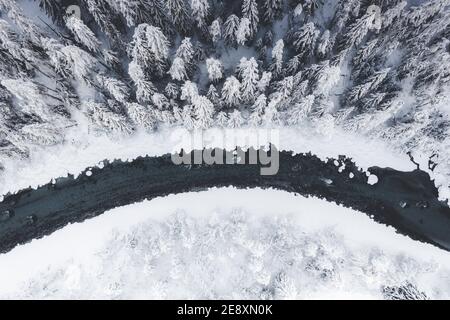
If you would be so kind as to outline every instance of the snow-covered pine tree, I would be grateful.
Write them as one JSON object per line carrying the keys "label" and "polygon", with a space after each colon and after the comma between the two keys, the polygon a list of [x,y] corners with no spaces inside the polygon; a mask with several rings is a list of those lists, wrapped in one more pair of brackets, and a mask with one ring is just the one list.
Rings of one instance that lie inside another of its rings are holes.
{"label": "snow-covered pine tree", "polygon": [[169,125],[173,125],[176,121],[174,117],[174,115],[172,111],[168,110],[154,109],[153,111],[155,115],[155,117],[158,122],[159,123],[163,123]]}
{"label": "snow-covered pine tree", "polygon": [[274,95],[276,96],[271,97],[268,103],[264,113],[262,121],[263,123],[266,127],[270,127],[274,125],[278,125],[281,123],[280,121],[278,109],[278,105],[280,102],[280,98],[278,95]]}
{"label": "snow-covered pine tree", "polygon": [[[115,45],[120,46],[122,41],[121,36],[119,29],[123,27],[119,21],[120,21],[116,15],[115,11],[111,7],[107,0],[84,0],[87,9],[94,19],[97,24],[100,28]],[[50,0],[43,0],[49,2],[56,3],[59,8],[60,6],[56,1]]]}
{"label": "snow-covered pine tree", "polygon": [[102,56],[106,64],[110,67],[111,67],[115,70],[119,70],[120,65],[120,61],[118,57],[117,52],[110,50],[106,49],[102,49]]}
{"label": "snow-covered pine tree", "polygon": [[206,51],[204,46],[199,42],[197,42],[195,47],[194,48],[194,57],[195,63],[198,63],[203,61],[206,60]]}
{"label": "snow-covered pine tree", "polygon": [[309,22],[301,27],[294,35],[294,40],[293,44],[298,54],[303,58],[307,58],[313,55],[317,39],[320,33],[320,32],[315,26],[313,22]]}
{"label": "snow-covered pine tree", "polygon": [[43,9],[48,16],[56,23],[60,23],[61,22],[63,17],[64,17],[63,11],[64,11],[59,1],[49,0],[39,0],[39,7]]}
{"label": "snow-covered pine tree", "polygon": [[100,86],[104,88],[113,98],[122,103],[126,103],[128,101],[129,97],[129,92],[127,86],[121,81],[117,79],[100,74],[97,77],[97,81],[99,82]]}
{"label": "snow-covered pine tree", "polygon": [[312,95],[308,95],[296,103],[290,111],[289,115],[287,119],[287,123],[291,125],[297,125],[302,123],[306,118],[311,111],[312,109],[315,97]]}
{"label": "snow-covered pine tree", "polygon": [[248,37],[249,39],[253,39],[253,38],[256,34],[258,30],[259,22],[259,17],[258,6],[256,0],[243,0],[242,5],[242,13],[243,17],[248,19],[250,23],[250,33]]}
{"label": "snow-covered pine tree", "polygon": [[270,30],[270,29],[266,31],[263,37],[263,41],[264,45],[271,47],[273,43],[273,40],[274,36],[272,30]]}
{"label": "snow-covered pine tree", "polygon": [[132,133],[133,129],[132,125],[128,122],[127,118],[110,110],[108,106],[103,103],[100,103],[92,101],[86,101],[83,105],[84,110],[86,110],[88,117],[98,130],[99,129],[118,134],[128,134]]}
{"label": "snow-covered pine tree", "polygon": [[215,86],[212,83],[209,87],[207,94],[207,97],[215,106],[219,106],[220,102],[220,97]]}
{"label": "snow-covered pine tree", "polygon": [[293,76],[288,76],[279,81],[275,84],[275,89],[277,93],[279,93],[282,100],[285,100],[289,98],[293,92],[294,82]]}
{"label": "snow-covered pine tree", "polygon": [[395,2],[399,2],[392,7],[391,7],[383,13],[382,18],[382,29],[388,28],[395,20],[399,19],[403,11],[407,4],[407,2],[405,1],[397,1]]}
{"label": "snow-covered pine tree", "polygon": [[182,113],[182,117],[183,125],[186,129],[191,130],[192,130],[195,128],[195,124],[196,120],[193,112],[193,108],[192,105],[185,105],[183,108]]}
{"label": "snow-covered pine tree", "polygon": [[184,0],[164,0],[167,10],[167,15],[171,20],[173,24],[177,29],[180,33],[185,34],[190,30],[191,24],[191,20],[188,8]]}
{"label": "snow-covered pine tree", "polygon": [[190,81],[187,81],[182,85],[181,90],[181,95],[180,99],[182,100],[186,100],[188,103],[192,103],[193,100],[199,95],[198,88],[196,84]]}
{"label": "snow-covered pine tree", "polygon": [[313,121],[316,120],[316,124],[320,126],[321,118],[326,116],[326,120],[325,127],[319,129],[319,131],[330,125],[329,121],[333,120],[334,123],[334,117],[328,113],[333,110],[334,106],[334,104],[329,98],[329,96],[322,94],[315,96],[315,98],[312,109],[311,108],[310,114]]}
{"label": "snow-covered pine tree", "polygon": [[353,57],[352,62],[353,71],[351,76],[353,80],[357,80],[361,75],[367,76],[367,71],[373,69],[368,67],[370,62],[378,51],[378,43],[379,39],[375,39],[369,41],[362,46],[358,49]]}
{"label": "snow-covered pine tree", "polygon": [[222,22],[220,18],[214,20],[209,28],[209,33],[213,42],[213,43],[217,43],[222,37]]}
{"label": "snow-covered pine tree", "polygon": [[211,57],[206,60],[206,65],[208,73],[209,80],[213,82],[217,82],[218,80],[222,79],[223,75],[223,66],[220,60]]}
{"label": "snow-covered pine tree", "polygon": [[268,87],[272,79],[272,74],[273,73],[264,71],[262,74],[261,78],[258,83],[257,87],[258,87],[259,92],[264,93]]}
{"label": "snow-covered pine tree", "polygon": [[129,117],[135,125],[144,129],[148,131],[152,131],[156,128],[157,122],[154,114],[151,109],[140,104],[136,103],[127,103],[126,108],[127,106],[127,113]]}
{"label": "snow-covered pine tree", "polygon": [[258,89],[259,73],[258,64],[253,57],[249,59],[245,58],[241,59],[237,69],[241,80],[241,98],[243,102],[248,103],[254,103],[256,93]]}
{"label": "snow-covered pine tree", "polygon": [[319,9],[324,3],[324,0],[305,0],[307,1],[303,1],[302,10],[309,16],[314,15],[315,11]]}
{"label": "snow-covered pine tree", "polygon": [[194,62],[195,49],[193,45],[190,37],[187,37],[182,40],[180,45],[177,49],[176,52],[175,57],[180,58],[184,61],[184,66],[188,75],[188,77],[192,75],[192,74],[196,68],[195,61]]}
{"label": "snow-covered pine tree", "polygon": [[258,60],[263,61],[265,61],[267,54],[267,45],[266,47],[263,43],[263,39],[262,38],[258,38],[255,43],[255,47],[257,54],[257,56]]}
{"label": "snow-covered pine tree", "polygon": [[170,82],[166,85],[165,90],[165,92],[168,97],[172,99],[178,99],[180,92],[180,87],[176,84],[172,82]]}
{"label": "snow-covered pine tree", "polygon": [[217,115],[215,120],[215,124],[220,127],[225,128],[229,125],[228,124],[229,119],[227,113],[220,111]]}
{"label": "snow-covered pine tree", "polygon": [[25,15],[25,14],[16,1],[8,0],[0,0],[0,9],[17,28],[17,31],[22,33],[26,35],[27,40],[36,45],[40,46],[40,41],[43,34],[39,27],[34,23],[32,19]]}
{"label": "snow-covered pine tree", "polygon": [[231,14],[227,19],[224,25],[224,38],[226,43],[231,46],[235,46],[237,44],[237,40],[236,37],[240,22],[240,19],[235,14]]}
{"label": "snow-covered pine tree", "polygon": [[381,26],[378,24],[377,17],[377,11],[373,10],[370,10],[370,6],[367,10],[366,14],[365,14],[354,22],[343,36],[339,48],[340,46],[340,50],[349,48],[353,46],[359,46],[362,41],[369,31],[370,30],[379,30]]}
{"label": "snow-covered pine tree", "polygon": [[182,58],[176,57],[173,61],[171,67],[168,72],[173,80],[182,81],[186,80],[188,78],[186,70],[184,61]]}
{"label": "snow-covered pine tree", "polygon": [[276,78],[277,78],[281,77],[283,69],[283,63],[284,47],[284,43],[283,39],[279,39],[276,43],[272,50],[272,62],[270,66],[270,70],[272,71],[272,75]]}
{"label": "snow-covered pine tree", "polygon": [[168,99],[162,94],[157,92],[152,95],[152,102],[157,109],[162,110],[166,110],[170,108],[170,103]]}
{"label": "snow-covered pine tree", "polygon": [[251,35],[251,28],[250,21],[248,18],[244,17],[240,19],[240,20],[238,28],[236,32],[236,41],[238,45],[244,45],[247,41]]}
{"label": "snow-covered pine tree", "polygon": [[233,76],[231,76],[226,79],[222,89],[222,99],[225,105],[229,107],[233,107],[237,105],[240,101],[241,97],[240,88],[241,85],[238,79],[237,79]]}
{"label": "snow-covered pine tree", "polygon": [[54,105],[61,101],[56,97],[47,92],[46,88],[31,80],[27,79],[22,79],[4,79],[0,81],[1,86],[4,88],[15,98],[14,105],[22,113],[34,115],[45,121],[51,121],[56,119],[54,118],[59,116],[52,113],[50,106]]}
{"label": "snow-covered pine tree", "polygon": [[[51,146],[59,144],[63,142],[64,138],[63,131],[59,128],[57,128],[54,124],[50,123],[34,123],[32,124],[27,124],[21,128],[20,133],[20,140],[26,141],[26,142],[42,146]],[[16,143],[20,141],[15,140]]]}
{"label": "snow-covered pine tree", "polygon": [[341,71],[340,66],[332,65],[329,60],[325,60],[316,65],[313,75],[311,73],[309,84],[312,88],[315,95],[323,94],[328,96],[341,79]]}
{"label": "snow-covered pine tree", "polygon": [[334,35],[340,34],[346,25],[352,17],[357,17],[359,13],[360,7],[361,5],[360,0],[339,0],[337,4],[335,14],[331,22],[332,30]]}
{"label": "snow-covered pine tree", "polygon": [[176,57],[183,59],[184,62],[186,63],[191,62],[194,56],[194,48],[191,41],[191,38],[187,37],[182,40],[182,41],[176,52]]}
{"label": "snow-covered pine tree", "polygon": [[165,11],[165,7],[161,0],[135,0],[131,1],[127,0],[108,0],[109,4],[115,8],[119,12],[123,15],[127,22],[128,26],[132,27],[141,24],[148,24],[161,29],[165,33],[169,34],[171,31],[171,26]]}
{"label": "snow-covered pine tree", "polygon": [[277,18],[280,16],[282,9],[282,0],[264,0],[263,5],[264,18],[265,22],[269,23],[275,21],[273,20]]}
{"label": "snow-covered pine tree", "polygon": [[136,87],[136,97],[137,101],[143,104],[151,100],[152,95],[156,92],[156,88],[151,81],[147,79],[141,67],[133,60],[129,65],[128,73],[133,81]]}
{"label": "snow-covered pine tree", "polygon": [[190,0],[190,3],[193,17],[196,22],[197,27],[201,30],[203,30],[207,25],[207,19],[209,14],[210,6],[208,0]]}
{"label": "snow-covered pine tree", "polygon": [[243,125],[245,121],[240,111],[235,109],[234,111],[229,114],[228,125],[228,127],[233,128],[239,128]]}
{"label": "snow-covered pine tree", "polygon": [[390,68],[386,68],[376,72],[363,83],[351,88],[346,96],[346,100],[350,105],[356,102],[374,90],[385,80],[387,76],[390,71]]}
{"label": "snow-covered pine tree", "polygon": [[249,125],[256,127],[260,126],[263,120],[263,116],[266,108],[267,106],[267,99],[265,95],[266,94],[260,94],[251,108],[252,111],[249,118]]}
{"label": "snow-covered pine tree", "polygon": [[162,77],[167,65],[167,61],[169,53],[169,43],[163,32],[159,28],[144,23],[137,26],[134,32],[133,40],[130,45],[130,55],[133,60],[134,61],[145,70],[149,70],[152,77]]}
{"label": "snow-covered pine tree", "polygon": [[91,51],[95,52],[99,50],[100,43],[93,32],[78,18],[75,16],[71,16],[66,19],[66,25],[69,30],[73,33],[78,42],[83,45]]}
{"label": "snow-covered pine tree", "polygon": [[9,74],[13,78],[17,72],[18,75],[28,76],[33,68],[34,54],[29,54],[28,52],[32,53],[29,45],[20,39],[17,33],[13,29],[11,25],[5,19],[0,19],[0,44],[2,51],[2,55],[0,55],[0,60],[3,67],[2,71]]}
{"label": "snow-covered pine tree", "polygon": [[330,53],[332,49],[333,45],[329,30],[328,29],[323,32],[318,41],[318,43],[316,51],[319,58],[323,58],[327,57]]}
{"label": "snow-covered pine tree", "polygon": [[[52,61],[56,71],[61,75],[65,77],[71,77],[87,85],[92,85],[93,81],[92,76],[98,68],[96,59],[87,52],[78,47],[73,45],[67,46],[58,46],[49,48],[48,52]],[[55,49],[55,51],[51,50]]]}
{"label": "snow-covered pine tree", "polygon": [[193,107],[195,116],[195,127],[201,129],[206,129],[210,127],[213,123],[214,107],[212,102],[207,98],[203,96],[196,96],[192,102]]}
{"label": "snow-covered pine tree", "polygon": [[297,73],[302,65],[303,65],[302,60],[302,55],[300,54],[296,54],[298,55],[295,55],[291,58],[289,60],[286,64],[284,71],[286,75],[293,75]]}

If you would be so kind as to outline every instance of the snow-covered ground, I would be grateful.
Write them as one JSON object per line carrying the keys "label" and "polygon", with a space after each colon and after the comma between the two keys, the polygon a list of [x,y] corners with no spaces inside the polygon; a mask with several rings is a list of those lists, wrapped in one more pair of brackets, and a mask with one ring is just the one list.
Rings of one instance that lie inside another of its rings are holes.
{"label": "snow-covered ground", "polygon": [[[140,156],[157,156],[180,150],[180,146],[189,150],[192,145],[186,145],[176,128],[170,128],[162,129],[156,133],[142,133],[127,137],[120,137],[96,136],[84,133],[77,128],[69,133],[66,143],[50,147],[32,150],[30,159],[20,161],[16,159],[4,159],[5,170],[0,176],[0,195],[16,191],[30,186],[35,187],[48,183],[51,179],[72,174],[77,175],[89,167],[96,166],[106,159],[110,160],[119,159],[126,161],[134,159]],[[344,155],[353,159],[359,167],[365,170],[371,166],[389,167],[399,170],[406,171],[413,170],[415,167],[406,154],[400,154],[390,148],[384,143],[379,140],[371,140],[341,131],[337,129],[332,130],[333,134],[322,133],[305,128],[282,127],[277,129],[280,138],[271,141],[277,145],[278,149],[302,153],[310,152],[322,159],[331,158],[336,158],[340,155]],[[222,132],[222,129],[210,129],[205,131],[205,136],[218,130]]]}
{"label": "snow-covered ground", "polygon": [[431,245],[415,241],[395,233],[394,229],[374,222],[364,214],[314,198],[306,198],[280,191],[268,190],[237,190],[233,188],[221,188],[204,192],[175,195],[114,209],[105,214],[82,223],[70,225],[46,237],[18,247],[6,254],[0,255],[0,298],[7,298],[228,298],[383,298],[382,287],[410,286],[407,291],[416,296],[424,294],[430,298],[450,298],[450,254]]}

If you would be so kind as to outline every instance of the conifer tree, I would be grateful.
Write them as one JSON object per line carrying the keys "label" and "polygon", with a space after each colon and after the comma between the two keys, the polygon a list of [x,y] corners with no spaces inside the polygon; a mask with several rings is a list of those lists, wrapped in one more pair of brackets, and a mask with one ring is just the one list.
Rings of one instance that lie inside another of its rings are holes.
{"label": "conifer tree", "polygon": [[219,80],[223,77],[223,66],[220,60],[211,57],[206,60],[206,64],[208,72],[209,80],[213,82],[217,82]]}
{"label": "conifer tree", "polygon": [[172,65],[169,71],[168,72],[171,76],[173,80],[175,80],[182,81],[187,79],[188,78],[186,70],[184,61],[182,58],[176,57],[172,63]]}
{"label": "conifer tree", "polygon": [[191,24],[191,20],[188,8],[184,0],[165,0],[165,5],[167,9],[167,14],[170,18],[173,24],[177,29],[177,30],[183,34],[185,34],[189,31]]}
{"label": "conifer tree", "polygon": [[[88,11],[93,17],[95,21],[100,28],[109,38],[113,43],[119,45],[121,42],[121,35],[119,30],[117,26],[122,27],[117,20],[119,20],[109,4],[106,0],[84,0]],[[56,1],[48,0],[43,0],[46,1],[56,3]]]}
{"label": "conifer tree", "polygon": [[72,31],[78,42],[85,46],[91,51],[95,52],[99,50],[100,44],[95,35],[80,19],[75,16],[72,16],[66,19],[66,25],[68,29]]}
{"label": "conifer tree", "polygon": [[303,57],[308,57],[313,55],[315,47],[316,42],[319,35],[319,30],[315,29],[314,23],[310,22],[301,27],[299,31],[294,34],[294,45],[298,53]]}
{"label": "conifer tree", "polygon": [[219,18],[214,20],[209,28],[209,32],[213,43],[217,43],[222,37],[222,26],[221,19]]}
{"label": "conifer tree", "polygon": [[245,18],[241,18],[239,24],[238,28],[236,32],[236,42],[240,45],[244,45],[248,39],[251,35],[251,28],[250,21],[248,18],[244,17]]}
{"label": "conifer tree", "polygon": [[263,7],[264,16],[264,20],[269,23],[274,21],[274,19],[278,18],[281,13],[282,5],[282,0],[264,0]]}
{"label": "conifer tree", "polygon": [[220,98],[216,88],[212,83],[209,87],[207,94],[207,98],[216,106],[218,106],[220,102]]}
{"label": "conifer tree", "polygon": [[244,0],[242,4],[242,13],[243,17],[248,19],[249,23],[250,29],[249,39],[252,39],[256,34],[258,30],[259,21],[259,17],[258,6],[256,0]]}
{"label": "conifer tree", "polygon": [[270,67],[272,74],[276,77],[277,77],[281,76],[283,68],[283,63],[284,47],[284,43],[283,39],[279,39],[276,43],[272,50],[272,63]]}
{"label": "conifer tree", "polygon": [[238,66],[238,72],[241,78],[241,98],[243,102],[250,103],[254,101],[259,79],[259,74],[258,65],[255,59],[253,57],[248,60],[247,58],[242,58]]}
{"label": "conifer tree", "polygon": [[210,6],[208,0],[190,0],[191,2],[191,7],[193,16],[198,28],[202,29],[206,27],[206,20],[209,14]]}
{"label": "conifer tree", "polygon": [[240,111],[235,109],[232,113],[229,114],[228,125],[228,127],[233,128],[239,128],[243,125],[245,120],[244,119]]}
{"label": "conifer tree", "polygon": [[215,124],[220,127],[224,128],[228,126],[228,123],[229,119],[227,113],[220,111],[217,115],[216,119],[215,120]]}
{"label": "conifer tree", "polygon": [[158,76],[162,76],[166,67],[169,53],[169,43],[163,32],[159,28],[146,24],[140,24],[135,30],[133,37],[133,41],[131,42],[130,55],[133,60],[145,70],[150,70]]}
{"label": "conifer tree", "polygon": [[203,96],[197,96],[193,99],[192,103],[194,111],[196,121],[195,122],[195,128],[206,129],[212,125],[213,121],[214,107],[212,102],[207,98]]}
{"label": "conifer tree", "polygon": [[239,18],[236,15],[232,14],[227,19],[224,26],[224,38],[227,44],[232,46],[236,46],[237,41],[236,37],[240,22]]}
{"label": "conifer tree", "polygon": [[240,101],[240,87],[241,85],[238,79],[237,79],[233,76],[229,76],[226,80],[223,86],[222,91],[222,98],[225,104],[229,107],[233,107],[237,105]]}
{"label": "conifer tree", "polygon": [[267,106],[267,99],[265,95],[266,94],[260,94],[251,108],[252,111],[249,118],[249,125],[256,127],[260,126],[262,124],[263,118],[264,113]]}

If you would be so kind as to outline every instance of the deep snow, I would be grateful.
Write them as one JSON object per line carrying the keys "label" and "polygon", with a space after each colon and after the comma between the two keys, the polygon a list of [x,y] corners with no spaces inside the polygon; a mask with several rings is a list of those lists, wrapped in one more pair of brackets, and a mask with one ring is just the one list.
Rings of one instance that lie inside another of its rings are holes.
{"label": "deep snow", "polygon": [[[163,128],[155,133],[141,133],[128,137],[121,137],[95,136],[76,128],[70,132],[64,144],[31,151],[31,158],[22,160],[12,159],[4,159],[5,170],[0,174],[0,196],[10,192],[15,192],[30,186],[34,188],[47,183],[53,179],[71,174],[76,176],[89,167],[102,165],[102,160],[132,160],[140,156],[157,156],[176,151],[183,147],[189,150],[193,146],[186,146],[179,135],[175,134],[177,128]],[[279,150],[293,151],[297,153],[305,153],[310,152],[323,160],[327,158],[336,158],[340,155],[344,155],[355,160],[357,166],[365,170],[372,166],[389,167],[402,171],[409,171],[415,169],[415,165],[410,161],[407,155],[398,153],[379,140],[373,140],[346,133],[337,129],[333,129],[331,134],[312,131],[308,128],[297,128],[284,127],[276,129],[279,133],[279,140],[271,142],[277,145]],[[210,129],[205,132],[209,132],[222,129]]]}
{"label": "deep snow", "polygon": [[433,246],[415,241],[395,233],[394,229],[374,222],[364,214],[315,198],[306,198],[276,190],[237,190],[233,188],[222,188],[200,193],[189,193],[170,196],[114,209],[105,214],[79,224],[70,225],[46,237],[18,247],[6,254],[0,255],[0,298],[11,298],[176,298],[383,298],[382,287],[403,285],[410,283],[429,298],[450,298],[450,254]]}

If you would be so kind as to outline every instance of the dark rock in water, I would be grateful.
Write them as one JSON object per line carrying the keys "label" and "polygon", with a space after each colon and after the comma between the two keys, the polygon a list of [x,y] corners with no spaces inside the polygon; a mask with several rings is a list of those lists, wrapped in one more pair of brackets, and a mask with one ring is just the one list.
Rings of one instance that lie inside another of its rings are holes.
{"label": "dark rock in water", "polygon": [[31,215],[27,216],[25,220],[28,225],[34,225],[37,221],[37,217],[34,215]]}
{"label": "dark rock in water", "polygon": [[426,294],[418,289],[418,288],[409,282],[407,282],[403,285],[399,286],[386,286],[382,288],[382,292],[385,299],[390,300],[429,300]]}
{"label": "dark rock in water", "polygon": [[365,213],[376,221],[395,227],[397,231],[414,239],[428,242],[448,250],[450,249],[450,209],[447,204],[438,200],[438,192],[428,174],[422,171],[402,172],[387,168],[371,167],[370,172],[380,178],[377,184],[369,186],[365,172],[360,172],[350,159],[342,158],[340,160],[347,170],[354,173],[351,179],[348,174],[339,173],[333,161],[324,162],[310,154],[298,154],[294,155],[290,152],[279,152],[279,170],[276,175],[260,175],[261,165],[240,164],[236,165],[175,165],[169,155],[157,157],[141,157],[131,162],[116,161],[105,164],[104,168],[91,168],[92,175],[71,176],[54,180],[50,189],[48,184],[35,190],[27,189],[12,195],[7,195],[0,204],[0,212],[15,212],[11,217],[0,223],[0,252],[8,251],[17,245],[47,235],[69,223],[79,222],[98,215],[117,206],[122,206],[165,195],[193,191],[202,191],[212,187],[224,187],[233,185],[238,188],[274,188],[307,196],[311,195],[335,202]]}
{"label": "dark rock in water", "polygon": [[426,201],[418,201],[416,204],[417,207],[420,208],[424,209],[428,208],[428,202]]}
{"label": "dark rock in water", "polygon": [[0,213],[0,222],[6,221],[12,217],[13,215],[13,211],[11,210],[5,210],[1,212]]}
{"label": "dark rock in water", "polygon": [[408,207],[408,203],[407,203],[404,201],[400,201],[400,203],[399,204],[401,208],[407,208]]}

